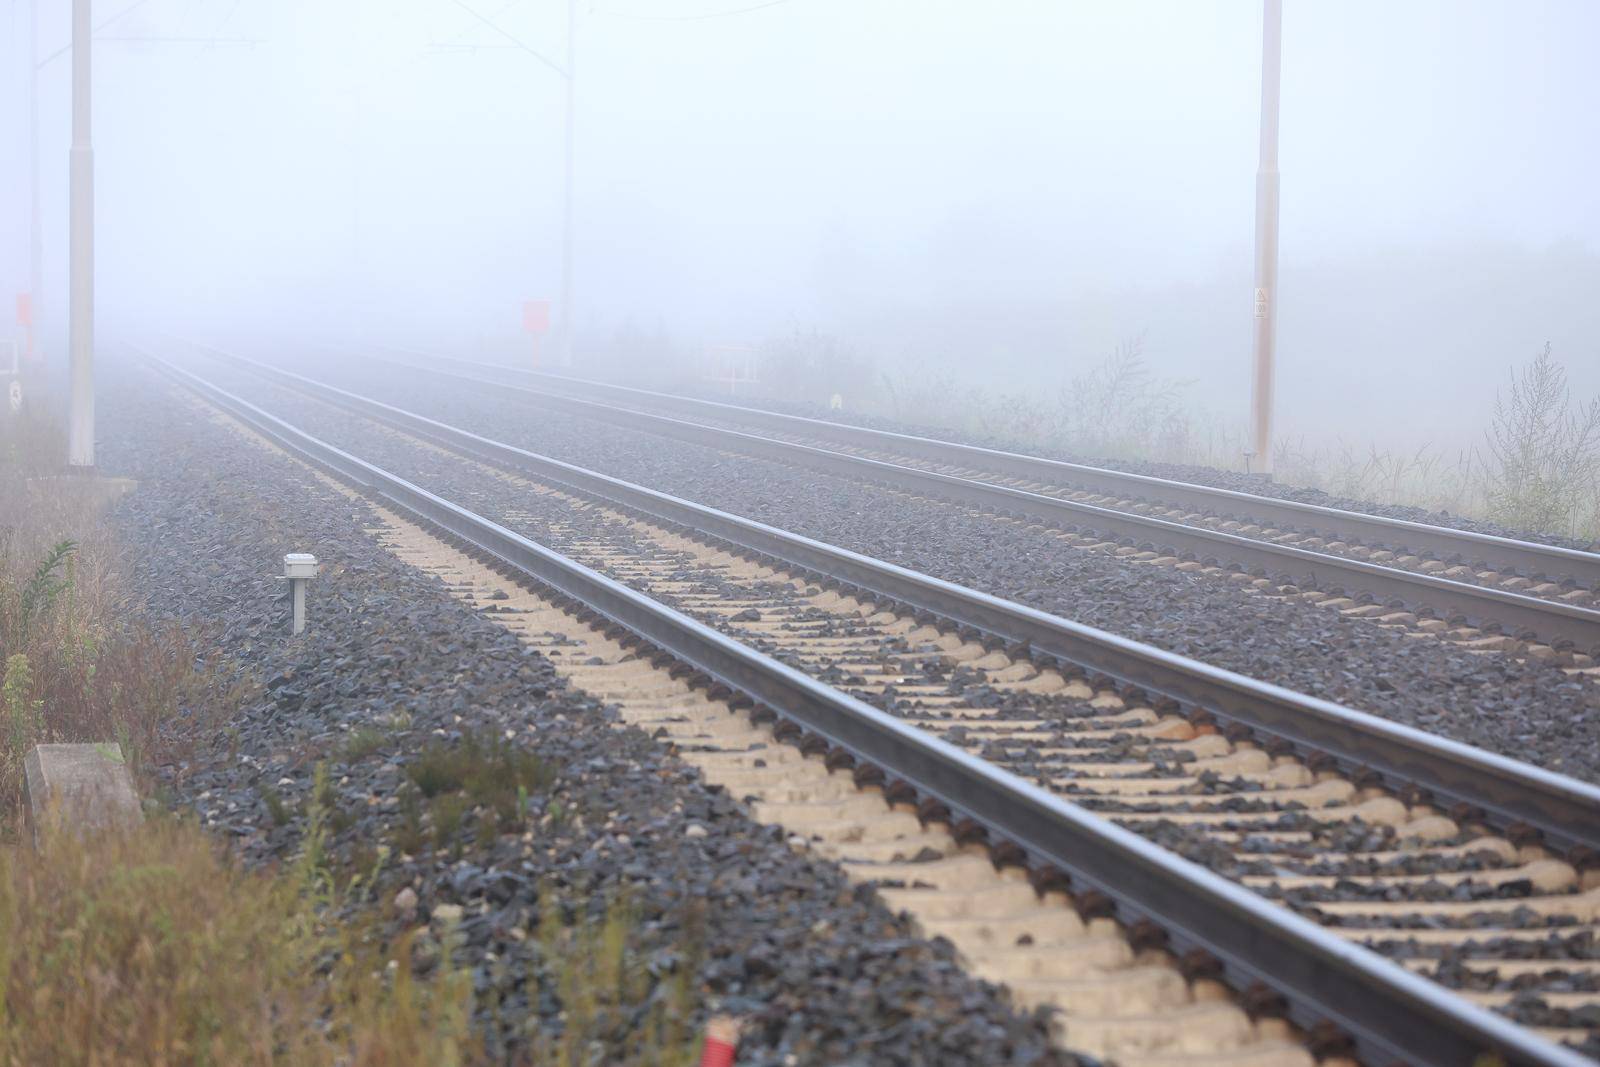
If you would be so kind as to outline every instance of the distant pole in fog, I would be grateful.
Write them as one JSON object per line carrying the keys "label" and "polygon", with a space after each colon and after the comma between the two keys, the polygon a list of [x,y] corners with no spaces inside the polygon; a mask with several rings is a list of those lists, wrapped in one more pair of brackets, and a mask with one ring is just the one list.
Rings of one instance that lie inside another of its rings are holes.
{"label": "distant pole in fog", "polygon": [[1253,453],[1250,470],[1270,476],[1273,470],[1272,439],[1279,204],[1278,139],[1280,91],[1282,0],[1264,0],[1264,19],[1260,127],[1260,152],[1256,188],[1256,239],[1254,285],[1254,368],[1252,398],[1253,428]]}
{"label": "distant pole in fog", "polygon": [[565,76],[564,161],[563,220],[559,337],[557,349],[557,360],[562,367],[572,366],[573,312],[573,260],[574,226],[573,191],[574,181],[574,139],[576,60],[575,53],[577,0],[568,0]]}
{"label": "distant pole in fog", "polygon": [[93,314],[93,192],[93,155],[90,124],[91,42],[90,0],[74,0],[72,28],[72,139],[70,151],[70,259],[69,394],[68,461],[71,467],[90,468],[94,467]]}
{"label": "distant pole in fog", "polygon": [[567,0],[566,51],[564,64],[559,64],[529,46],[491,19],[478,12],[464,0],[451,0],[455,5],[563,78],[565,83],[563,175],[563,209],[560,292],[553,341],[554,357],[557,365],[570,366],[572,362],[573,309],[573,251],[575,231],[573,196],[574,187],[575,93],[577,0]]}
{"label": "distant pole in fog", "polygon": [[29,277],[28,284],[29,321],[27,327],[27,357],[36,361],[42,358],[42,347],[39,337],[42,314],[42,229],[39,142],[39,117],[38,0],[31,0],[28,21],[29,43],[29,82],[28,86],[30,181]]}

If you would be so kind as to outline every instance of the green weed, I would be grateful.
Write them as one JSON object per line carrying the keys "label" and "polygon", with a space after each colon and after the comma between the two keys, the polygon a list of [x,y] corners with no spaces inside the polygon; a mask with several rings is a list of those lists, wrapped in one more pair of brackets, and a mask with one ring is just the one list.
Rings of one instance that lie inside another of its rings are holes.
{"label": "green weed", "polygon": [[382,731],[372,727],[360,727],[351,733],[345,742],[343,749],[344,762],[353,764],[379,752],[388,740]]}

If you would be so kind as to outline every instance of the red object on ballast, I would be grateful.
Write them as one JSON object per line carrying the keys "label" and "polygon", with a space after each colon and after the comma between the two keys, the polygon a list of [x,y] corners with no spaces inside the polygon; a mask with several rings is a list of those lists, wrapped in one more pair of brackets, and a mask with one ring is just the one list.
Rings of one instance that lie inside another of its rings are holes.
{"label": "red object on ballast", "polygon": [[733,1067],[734,1063],[739,1029],[737,1021],[726,1016],[717,1016],[709,1020],[707,1027],[707,1034],[699,1067]]}

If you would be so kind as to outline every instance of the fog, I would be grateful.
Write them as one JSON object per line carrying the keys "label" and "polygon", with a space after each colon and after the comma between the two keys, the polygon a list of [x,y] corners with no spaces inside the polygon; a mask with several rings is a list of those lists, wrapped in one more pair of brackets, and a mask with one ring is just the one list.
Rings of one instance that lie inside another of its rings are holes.
{"label": "fog", "polygon": [[[1194,381],[1187,396],[1226,422],[1242,421],[1248,401],[1261,34],[1259,2],[792,0],[758,7],[756,0],[580,0],[577,31],[577,357],[628,325],[665,336],[682,352],[815,328],[884,367],[940,368],[1005,389],[1062,382],[1134,336],[1157,372]],[[522,300],[556,296],[560,268],[562,79],[515,41],[564,64],[565,5],[554,0],[100,0],[95,21],[111,19],[94,54],[99,304],[102,333],[155,326],[279,339],[364,335],[465,350],[516,343]],[[1287,2],[1283,46],[1279,426],[1284,435],[1452,445],[1475,438],[1506,370],[1550,341],[1581,394],[1600,392],[1599,6],[1590,1]],[[9,0],[0,130],[0,286],[21,292],[27,280],[26,0]],[[41,73],[46,339],[58,358],[64,341],[69,58],[62,55]],[[67,43],[69,3],[39,0],[41,57]]]}

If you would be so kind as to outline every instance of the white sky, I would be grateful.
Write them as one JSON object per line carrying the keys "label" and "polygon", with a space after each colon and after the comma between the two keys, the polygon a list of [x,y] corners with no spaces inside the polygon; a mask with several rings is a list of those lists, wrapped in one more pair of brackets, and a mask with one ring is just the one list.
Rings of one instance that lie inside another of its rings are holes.
{"label": "white sky", "polygon": [[[579,308],[590,328],[659,320],[683,341],[753,341],[795,325],[826,328],[887,359],[915,353],[1017,376],[1039,365],[1070,371],[1138,332],[1161,369],[1202,378],[1196,397],[1234,413],[1245,396],[1259,88],[1260,4],[1254,0],[796,0],[730,18],[682,19],[748,5],[752,0],[581,0],[578,33]],[[98,0],[96,20],[137,4],[106,36],[242,37],[263,42],[250,48],[104,40],[95,53],[100,295],[107,315],[203,310],[316,328],[329,316],[470,333],[512,330],[523,297],[555,295],[558,264],[561,79],[449,0]],[[1552,339],[1580,385],[1600,390],[1600,147],[1600,5],[1589,0],[1286,0],[1283,60],[1281,384],[1289,420],[1321,432],[1343,430],[1346,408],[1443,438],[1480,412],[1504,367]],[[0,135],[0,286],[16,291],[25,276],[24,0],[7,0]],[[41,79],[49,291],[62,292],[68,60],[62,56]],[[464,0],[521,40],[562,63],[565,6],[558,0]],[[40,0],[42,53],[66,43],[66,0]],[[1412,392],[1368,403],[1374,375]]]}

